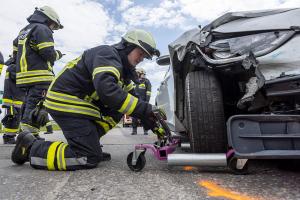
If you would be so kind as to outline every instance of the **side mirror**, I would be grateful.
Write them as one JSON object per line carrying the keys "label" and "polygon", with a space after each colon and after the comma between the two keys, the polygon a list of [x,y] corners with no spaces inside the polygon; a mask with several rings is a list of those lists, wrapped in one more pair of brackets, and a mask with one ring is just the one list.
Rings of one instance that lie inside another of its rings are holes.
{"label": "side mirror", "polygon": [[157,64],[162,66],[166,65],[170,65],[170,56],[168,55],[163,55],[165,56],[161,56],[156,59],[156,62]]}

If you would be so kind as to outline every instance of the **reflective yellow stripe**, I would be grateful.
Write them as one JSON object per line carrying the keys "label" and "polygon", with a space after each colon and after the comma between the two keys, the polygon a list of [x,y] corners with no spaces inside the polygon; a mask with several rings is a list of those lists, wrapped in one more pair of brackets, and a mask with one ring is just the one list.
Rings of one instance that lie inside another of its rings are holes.
{"label": "reflective yellow stripe", "polygon": [[20,107],[23,103],[22,101],[16,101],[9,99],[4,98],[3,100],[3,104],[15,105]]}
{"label": "reflective yellow stripe", "polygon": [[125,88],[125,92],[126,90],[127,92],[133,89],[134,88],[132,83],[128,84]]}
{"label": "reflective yellow stripe", "polygon": [[30,131],[33,135],[37,135],[38,134],[40,130],[37,128],[25,123],[20,123],[21,127],[21,129],[24,129],[26,126],[26,129],[30,129]]}
{"label": "reflective yellow stripe", "polygon": [[49,121],[49,122],[46,123],[46,126],[49,126],[53,124]]}
{"label": "reflective yellow stripe", "polygon": [[26,52],[26,44],[25,46],[27,39],[27,38],[23,40],[18,41],[20,42],[19,43],[20,45],[24,45],[22,47],[22,54],[20,60],[20,68],[21,72],[25,72],[27,71],[27,67]]}
{"label": "reflective yellow stripe", "polygon": [[44,43],[40,43],[36,45],[39,50],[43,49],[44,48],[54,46],[54,42],[42,42]]}
{"label": "reflective yellow stripe", "polygon": [[56,60],[60,59],[59,58],[59,54],[56,50]]}
{"label": "reflective yellow stripe", "polygon": [[94,100],[99,100],[99,96],[98,96],[96,91],[92,93],[91,98]]}
{"label": "reflective yellow stripe", "polygon": [[53,82],[51,81],[55,78],[52,76],[40,76],[40,77],[24,78],[20,80],[17,79],[16,83],[17,85],[22,84],[32,83],[37,82]]}
{"label": "reflective yellow stripe", "polygon": [[0,64],[0,75],[2,70],[2,69],[4,65],[2,64]]}
{"label": "reflective yellow stripe", "polygon": [[18,51],[18,47],[17,46],[13,46],[13,51]]}
{"label": "reflective yellow stripe", "polygon": [[61,149],[64,144],[65,143],[61,143],[58,147],[56,156],[57,158],[57,162],[58,170],[62,170],[62,163],[60,161],[60,157],[62,156],[61,153]]}
{"label": "reflective yellow stripe", "polygon": [[48,91],[47,93],[47,97],[52,99],[68,103],[72,103],[82,105],[90,106],[96,109],[97,110],[99,110],[100,109],[96,106],[86,101],[81,99],[76,96],[60,93],[52,91]]}
{"label": "reflective yellow stripe", "polygon": [[66,166],[65,155],[65,150],[68,145],[69,144],[63,144],[62,151],[62,170],[66,170]]}
{"label": "reflective yellow stripe", "polygon": [[130,115],[134,110],[137,104],[138,100],[137,98],[130,94],[128,94],[124,102],[121,107],[118,111],[124,114],[126,114]]}
{"label": "reflective yellow stripe", "polygon": [[47,61],[48,70],[52,72],[53,68],[50,62],[51,61]]}
{"label": "reflective yellow stripe", "polygon": [[22,105],[24,103],[21,101],[13,101],[13,104],[16,105]]}
{"label": "reflective yellow stripe", "polygon": [[96,118],[100,118],[100,112],[91,108],[87,108],[87,107],[71,105],[58,103],[54,102],[50,102],[48,98],[45,102],[45,106],[50,109],[58,111],[65,112],[81,114],[91,116]]}
{"label": "reflective yellow stripe", "polygon": [[150,96],[152,94],[150,93],[152,92],[148,91],[145,93]]}
{"label": "reflective yellow stripe", "polygon": [[100,121],[96,121],[104,130],[106,134],[110,129],[109,125],[107,123]]}
{"label": "reflective yellow stripe", "polygon": [[61,142],[57,141],[58,142],[53,142],[50,146],[47,153],[47,166],[48,170],[55,170],[54,162],[55,160],[55,155],[56,149]]}
{"label": "reflective yellow stripe", "polygon": [[118,70],[114,67],[110,66],[101,66],[103,67],[98,67],[94,69],[94,70],[92,75],[94,80],[94,76],[99,73],[105,72],[109,72],[113,74],[114,74],[118,81],[119,79],[120,81],[120,74]]}
{"label": "reflective yellow stripe", "polygon": [[[9,72],[6,72],[5,77],[5,79],[9,79]],[[0,75],[1,73],[1,68],[0,70]]]}
{"label": "reflective yellow stripe", "polygon": [[19,130],[19,128],[15,129],[8,128],[4,128],[4,133],[17,133]]}
{"label": "reflective yellow stripe", "polygon": [[16,74],[17,79],[18,78],[21,78],[35,76],[46,76],[44,75],[54,76],[52,72],[48,70],[33,70],[35,71],[20,72]]}
{"label": "reflective yellow stripe", "polygon": [[116,126],[117,123],[114,121],[112,117],[106,116],[104,116],[102,117],[104,121],[108,122],[112,127]]}
{"label": "reflective yellow stripe", "polygon": [[130,115],[134,110],[135,109],[138,102],[138,98],[134,97],[132,98],[134,98],[131,106],[130,107],[130,108],[126,114]]}

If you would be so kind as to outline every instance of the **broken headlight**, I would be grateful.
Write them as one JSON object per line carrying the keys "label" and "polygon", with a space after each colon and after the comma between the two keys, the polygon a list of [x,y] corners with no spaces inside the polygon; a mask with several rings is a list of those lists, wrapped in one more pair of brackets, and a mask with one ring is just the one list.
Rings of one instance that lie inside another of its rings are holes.
{"label": "broken headlight", "polygon": [[250,35],[221,40],[215,41],[209,44],[209,48],[213,50],[212,56],[216,59],[225,59],[243,55],[247,54],[252,51],[255,55],[259,56],[265,53],[265,54],[275,49],[279,46],[285,41],[293,35],[294,31],[275,31],[273,32],[268,32]]}

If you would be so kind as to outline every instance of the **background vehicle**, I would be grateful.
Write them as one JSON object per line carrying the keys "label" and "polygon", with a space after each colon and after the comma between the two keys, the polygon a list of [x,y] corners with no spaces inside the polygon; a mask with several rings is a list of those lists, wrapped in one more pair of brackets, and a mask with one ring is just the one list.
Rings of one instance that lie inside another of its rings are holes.
{"label": "background vehicle", "polygon": [[231,117],[239,114],[248,115],[252,114],[277,115],[287,114],[292,115],[299,114],[300,77],[299,73],[300,61],[300,20],[300,9],[282,9],[278,10],[272,10],[228,13],[218,18],[206,26],[188,31],[169,45],[170,57],[166,56],[158,59],[158,64],[165,64],[169,61],[171,66],[159,89],[159,93],[156,99],[156,104],[166,108],[170,123],[176,131],[187,135],[194,152],[212,153],[225,152],[228,147],[225,122]]}

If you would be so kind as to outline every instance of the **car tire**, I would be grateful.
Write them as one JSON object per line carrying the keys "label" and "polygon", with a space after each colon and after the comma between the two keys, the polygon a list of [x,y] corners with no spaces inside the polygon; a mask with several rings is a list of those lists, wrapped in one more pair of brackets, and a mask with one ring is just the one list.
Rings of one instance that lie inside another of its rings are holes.
{"label": "car tire", "polygon": [[226,151],[227,141],[224,116],[222,92],[220,84],[213,71],[205,70],[200,71],[196,71],[188,73],[185,82],[185,124],[188,131],[189,138],[190,140],[191,150],[196,153],[220,153]]}

